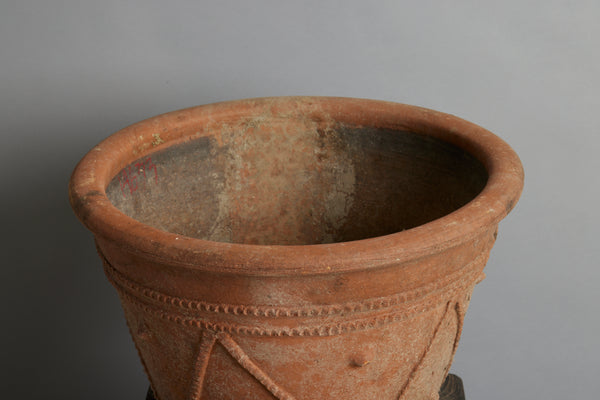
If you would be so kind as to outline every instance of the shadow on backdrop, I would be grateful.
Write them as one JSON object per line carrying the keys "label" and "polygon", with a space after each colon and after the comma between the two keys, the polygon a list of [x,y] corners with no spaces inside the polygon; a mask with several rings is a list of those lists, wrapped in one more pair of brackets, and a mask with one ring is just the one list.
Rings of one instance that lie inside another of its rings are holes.
{"label": "shadow on backdrop", "polygon": [[2,243],[6,250],[3,256],[2,280],[5,285],[2,315],[6,329],[2,333],[3,395],[13,399],[144,399],[147,383],[128,333],[116,293],[104,276],[100,261],[95,252],[92,236],[79,222],[72,212],[68,201],[67,186],[72,169],[91,145],[82,141],[65,149],[63,154],[43,154],[45,169],[32,173],[15,171],[16,176],[27,176],[29,179],[17,179],[10,183],[10,191],[1,198],[0,219],[3,223]]}

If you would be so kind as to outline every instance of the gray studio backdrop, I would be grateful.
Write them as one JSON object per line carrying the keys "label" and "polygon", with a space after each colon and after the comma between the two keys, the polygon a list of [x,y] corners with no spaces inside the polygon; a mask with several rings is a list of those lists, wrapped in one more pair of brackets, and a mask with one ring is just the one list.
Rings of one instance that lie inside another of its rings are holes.
{"label": "gray studio backdrop", "polygon": [[1,0],[0,5],[0,187],[2,308],[0,393],[9,399],[142,399],[148,384],[130,339],[115,292],[104,277],[90,235],[71,214],[67,199],[67,183],[71,170],[86,151],[109,134],[133,122],[174,109],[223,100],[274,95],[331,95],[382,99],[419,105],[455,114],[486,127],[505,139],[521,156],[526,172],[526,187],[518,207],[501,224],[499,237],[487,267],[487,279],[476,288],[452,371],[464,378],[468,399],[596,399],[600,354],[598,231],[600,123],[600,1],[441,1],[437,2],[367,1],[55,1]]}

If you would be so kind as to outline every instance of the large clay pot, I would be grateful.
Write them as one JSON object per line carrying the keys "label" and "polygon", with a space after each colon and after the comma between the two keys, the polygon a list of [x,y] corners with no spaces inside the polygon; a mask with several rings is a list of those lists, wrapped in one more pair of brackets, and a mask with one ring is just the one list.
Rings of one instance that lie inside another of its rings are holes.
{"label": "large clay pot", "polygon": [[70,200],[79,219],[93,232],[108,278],[118,290],[130,330],[157,400],[220,399],[435,399],[455,353],[473,286],[483,278],[483,269],[496,236],[498,222],[512,209],[522,190],[523,174],[519,159],[509,146],[485,129],[450,115],[396,103],[346,98],[286,97],[235,101],[197,107],[161,115],[123,129],[93,148],[77,166],[70,182]]}

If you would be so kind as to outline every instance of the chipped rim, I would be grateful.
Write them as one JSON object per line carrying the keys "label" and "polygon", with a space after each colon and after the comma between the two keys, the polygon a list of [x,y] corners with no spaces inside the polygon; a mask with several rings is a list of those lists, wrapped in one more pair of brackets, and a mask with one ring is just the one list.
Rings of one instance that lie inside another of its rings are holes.
{"label": "chipped rim", "polygon": [[[523,186],[523,169],[517,154],[502,140],[483,128],[455,116],[415,106],[375,100],[333,97],[275,97],[231,101],[199,106],[171,112],[147,119],[120,130],[97,145],[76,166],[69,184],[69,198],[75,213],[82,223],[98,237],[109,241],[138,255],[170,266],[209,271],[261,275],[320,274],[380,267],[413,260],[457,246],[495,227],[512,209],[520,196]],[[436,137],[464,149],[480,161],[487,170],[488,180],[483,190],[466,205],[440,218],[401,232],[359,240],[326,244],[292,245],[258,245],[218,242],[188,237],[164,231],[142,223],[124,214],[110,203],[105,190],[112,178],[125,166],[136,159],[189,138],[189,130],[213,120],[250,116],[266,107],[296,111],[297,106],[317,107],[337,120],[362,125],[409,131]],[[163,135],[157,140],[158,127]],[[133,149],[141,149],[135,156]]]}

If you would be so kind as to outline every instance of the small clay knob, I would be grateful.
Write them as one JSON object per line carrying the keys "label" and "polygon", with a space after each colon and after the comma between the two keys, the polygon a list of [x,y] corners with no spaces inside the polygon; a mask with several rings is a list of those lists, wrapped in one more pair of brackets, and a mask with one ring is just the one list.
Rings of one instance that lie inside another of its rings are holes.
{"label": "small clay knob", "polygon": [[352,365],[358,367],[362,367],[370,363],[372,358],[372,355],[370,351],[361,351],[356,353],[351,357],[351,361]]}
{"label": "small clay knob", "polygon": [[152,336],[152,335],[148,327],[145,323],[141,323],[138,327],[136,334],[137,337],[143,340],[150,340]]}

